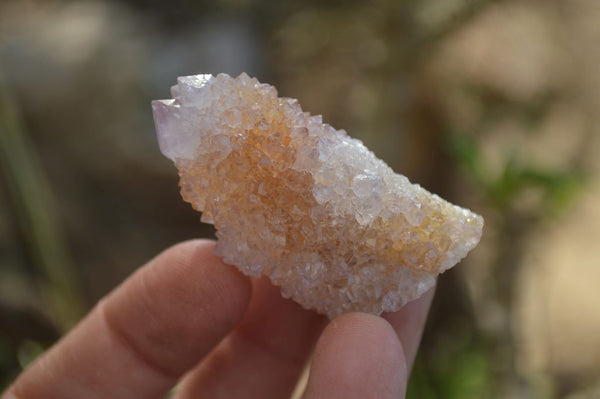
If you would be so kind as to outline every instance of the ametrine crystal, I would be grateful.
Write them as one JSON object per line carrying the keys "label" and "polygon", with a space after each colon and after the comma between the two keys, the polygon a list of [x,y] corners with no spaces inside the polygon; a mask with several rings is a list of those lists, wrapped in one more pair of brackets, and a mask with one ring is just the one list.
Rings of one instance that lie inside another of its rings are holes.
{"label": "ametrine crystal", "polygon": [[323,122],[321,117],[303,112],[296,99],[278,98],[276,89],[244,74],[236,78],[221,74],[180,77],[171,90],[173,99],[153,101],[153,108],[160,149],[179,168],[181,195],[197,210],[202,212],[202,221],[215,224],[218,240],[215,251],[227,263],[234,265],[245,274],[254,277],[265,275],[281,289],[282,295],[332,318],[344,312],[361,311],[376,314],[397,310],[432,287],[438,274],[453,266],[478,244],[482,231],[483,219],[470,211],[451,204],[395,173],[359,141]]}

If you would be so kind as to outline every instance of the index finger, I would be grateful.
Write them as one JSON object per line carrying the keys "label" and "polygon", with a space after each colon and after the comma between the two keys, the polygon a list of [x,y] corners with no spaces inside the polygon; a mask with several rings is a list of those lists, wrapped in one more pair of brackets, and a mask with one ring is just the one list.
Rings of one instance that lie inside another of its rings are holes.
{"label": "index finger", "polygon": [[213,348],[241,319],[249,302],[251,287],[247,278],[212,254],[213,242],[197,240],[177,245],[165,251],[142,268],[94,308],[91,313],[60,342],[25,371],[1,398],[27,398],[162,398],[181,376]]}

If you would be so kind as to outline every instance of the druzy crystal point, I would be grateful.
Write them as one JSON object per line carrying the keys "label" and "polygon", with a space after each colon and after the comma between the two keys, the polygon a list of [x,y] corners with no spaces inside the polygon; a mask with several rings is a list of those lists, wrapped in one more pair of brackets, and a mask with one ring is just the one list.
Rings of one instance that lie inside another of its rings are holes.
{"label": "druzy crystal point", "polygon": [[478,244],[482,231],[483,219],[470,211],[451,204],[395,173],[359,141],[323,122],[321,117],[303,112],[297,100],[278,97],[276,89],[244,74],[236,78],[220,74],[180,77],[171,90],[173,99],[153,101],[153,108],[160,149],[178,167],[182,197],[203,215],[201,220],[216,225],[218,241],[214,252],[247,275],[255,277],[266,275],[281,289],[282,295],[331,317],[350,311],[362,311],[376,314],[397,310],[432,287],[438,274],[453,266]]}

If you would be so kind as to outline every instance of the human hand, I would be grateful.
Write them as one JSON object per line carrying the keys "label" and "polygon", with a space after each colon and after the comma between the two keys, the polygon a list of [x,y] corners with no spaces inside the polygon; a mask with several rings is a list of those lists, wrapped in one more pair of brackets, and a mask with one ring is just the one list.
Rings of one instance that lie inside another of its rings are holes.
{"label": "human hand", "polygon": [[0,399],[141,398],[161,398],[177,383],[175,398],[282,398],[289,397],[316,342],[304,399],[321,398],[402,398],[405,394],[407,378],[415,356],[433,293],[433,289],[398,312],[379,317],[361,313],[345,314],[328,323],[326,319],[280,296],[279,290],[263,278],[252,282],[233,267],[226,265],[212,253],[213,241],[197,240],[179,244],[163,252],[135,273],[105,298],[66,336],[22,373]]}

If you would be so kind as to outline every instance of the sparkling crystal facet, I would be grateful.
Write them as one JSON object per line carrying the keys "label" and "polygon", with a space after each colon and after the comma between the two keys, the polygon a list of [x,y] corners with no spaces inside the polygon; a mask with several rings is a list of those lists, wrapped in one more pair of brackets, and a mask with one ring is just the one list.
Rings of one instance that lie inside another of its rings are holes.
{"label": "sparkling crystal facet", "polygon": [[454,265],[476,246],[482,233],[483,219],[470,211],[451,204],[395,173],[360,142],[322,122],[322,118],[303,112],[296,99],[278,98],[275,88],[243,74],[236,78],[221,74],[181,77],[171,91],[174,99],[153,101],[154,116],[161,151],[179,168],[181,195],[197,210],[202,212],[202,221],[216,225],[218,241],[215,252],[247,275],[255,277],[266,275],[281,288],[281,294],[331,317],[350,311],[377,313],[395,311],[433,286],[437,275]]}

